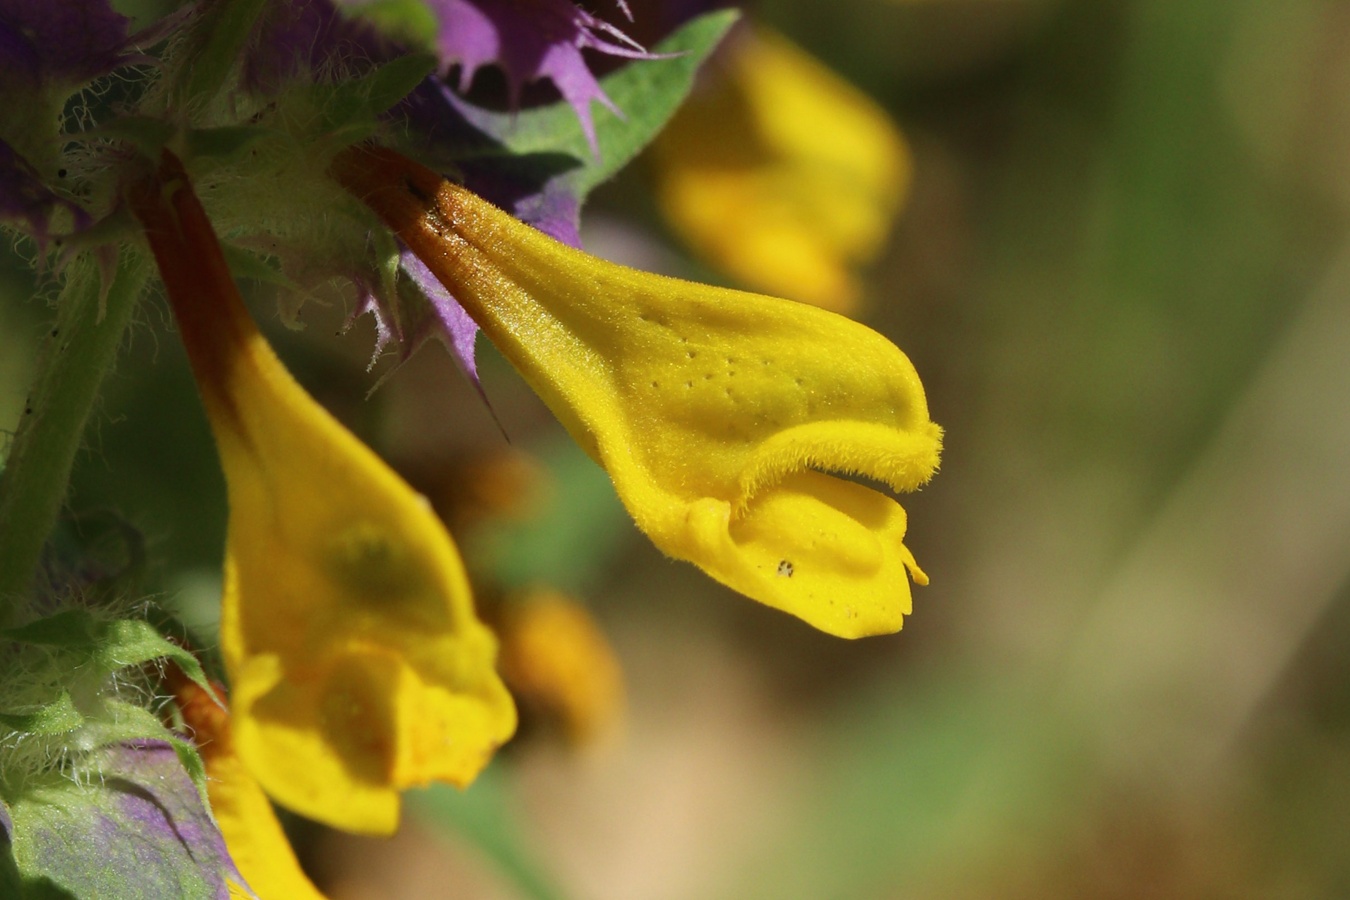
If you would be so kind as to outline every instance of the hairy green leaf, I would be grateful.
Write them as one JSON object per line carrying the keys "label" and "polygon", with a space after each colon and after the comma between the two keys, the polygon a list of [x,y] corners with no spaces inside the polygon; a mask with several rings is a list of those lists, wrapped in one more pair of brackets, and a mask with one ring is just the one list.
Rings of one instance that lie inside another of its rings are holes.
{"label": "hairy green leaf", "polygon": [[177,750],[165,741],[141,741],[111,745],[88,756],[77,778],[51,777],[8,800],[13,858],[24,891],[14,896],[66,896],[115,900],[120,898],[225,897],[227,880],[242,883],[199,790],[181,764]]}
{"label": "hairy green leaf", "polygon": [[199,661],[190,652],[168,640],[151,623],[137,619],[109,619],[100,617],[85,609],[69,609],[6,631],[5,636],[17,642],[62,648],[109,673],[130,666],[136,666],[160,659],[166,659],[178,665],[186,675],[209,692],[209,686]]}
{"label": "hairy green leaf", "polygon": [[47,735],[68,733],[80,727],[85,722],[84,717],[75,706],[70,694],[62,690],[56,700],[27,712],[0,714],[0,725],[24,734]]}

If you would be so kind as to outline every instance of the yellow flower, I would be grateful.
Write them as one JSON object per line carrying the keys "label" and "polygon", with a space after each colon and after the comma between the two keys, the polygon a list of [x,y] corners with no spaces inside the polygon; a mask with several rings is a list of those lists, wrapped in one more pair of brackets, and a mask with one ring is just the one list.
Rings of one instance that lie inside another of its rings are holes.
{"label": "yellow flower", "polygon": [[439,780],[461,785],[470,782],[515,728],[515,709],[494,669],[496,641],[475,616],[463,567],[448,534],[423,499],[311,399],[287,373],[247,314],[208,221],[178,160],[167,153],[157,178],[135,191],[131,199],[155,254],[210,419],[227,482],[230,513],[221,630],[222,649],[232,688],[235,745],[244,764],[273,799],[309,817],[352,831],[389,834],[397,825],[400,789]]}
{"label": "yellow flower", "polygon": [[230,883],[230,897],[257,897],[266,900],[323,900],[323,896],[304,873],[267,798],[258,782],[250,775],[237,754],[232,733],[229,711],[200,687],[178,673],[171,673],[169,681],[178,707],[204,762],[207,780],[207,792],[213,814],[234,863],[248,886]]}
{"label": "yellow flower", "polygon": [[600,741],[615,731],[623,712],[623,679],[618,660],[607,639],[583,605],[558,592],[539,588],[505,603],[497,630],[502,646],[500,667],[505,680],[527,713],[533,709],[560,723],[567,738],[578,746]]}
{"label": "yellow flower", "polygon": [[871,99],[779,34],[758,26],[736,34],[677,115],[652,145],[658,205],[679,236],[708,261],[755,289],[843,312],[854,310],[861,290],[852,268],[876,257],[904,200],[912,173],[908,147],[890,119]]}
{"label": "yellow flower", "polygon": [[891,496],[826,472],[856,473],[902,491],[914,490],[931,476],[938,464],[941,430],[929,420],[924,392],[910,361],[887,339],[846,318],[804,304],[664,278],[605,262],[552,240],[422,166],[385,149],[347,151],[334,163],[334,176],[378,214],[449,289],[593,458],[605,467],[636,524],[667,554],[694,562],[725,585],[833,634],[850,637],[896,631],[911,606],[907,570],[921,583],[926,580],[903,542],[906,514]]}

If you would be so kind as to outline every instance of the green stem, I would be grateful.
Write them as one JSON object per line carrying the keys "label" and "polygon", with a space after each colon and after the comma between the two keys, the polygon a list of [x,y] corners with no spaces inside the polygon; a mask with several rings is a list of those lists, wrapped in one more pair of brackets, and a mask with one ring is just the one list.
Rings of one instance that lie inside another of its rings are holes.
{"label": "green stem", "polygon": [[13,625],[22,616],[44,543],[52,530],[66,493],[73,464],[102,379],[112,366],[146,277],[146,266],[138,254],[123,252],[105,300],[100,302],[101,277],[92,258],[74,264],[60,303],[56,321],[40,361],[38,375],[0,478],[0,626]]}
{"label": "green stem", "polygon": [[266,5],[266,0],[225,0],[209,7],[202,27],[197,30],[202,42],[193,52],[191,65],[185,67],[186,77],[180,87],[179,104],[207,108],[224,86]]}

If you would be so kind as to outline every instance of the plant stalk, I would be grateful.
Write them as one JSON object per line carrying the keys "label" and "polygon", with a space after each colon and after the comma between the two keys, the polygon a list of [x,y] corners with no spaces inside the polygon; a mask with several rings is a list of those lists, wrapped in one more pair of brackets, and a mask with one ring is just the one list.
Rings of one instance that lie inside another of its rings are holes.
{"label": "plant stalk", "polygon": [[31,589],[44,545],[56,523],[87,422],[103,380],[112,367],[146,279],[146,266],[140,255],[123,250],[106,297],[101,298],[101,279],[97,264],[91,257],[74,263],[49,338],[40,359],[37,376],[0,477],[0,628],[17,624],[31,601]]}

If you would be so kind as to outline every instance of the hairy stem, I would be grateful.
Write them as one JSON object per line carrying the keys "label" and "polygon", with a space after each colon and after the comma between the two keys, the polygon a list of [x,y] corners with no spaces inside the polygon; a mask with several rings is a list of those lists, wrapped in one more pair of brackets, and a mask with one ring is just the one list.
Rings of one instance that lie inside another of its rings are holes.
{"label": "hairy stem", "polygon": [[0,626],[14,624],[22,615],[45,541],[53,528],[68,487],[69,478],[86,423],[104,377],[111,368],[145,280],[146,268],[139,255],[123,252],[105,299],[100,303],[101,283],[97,266],[91,258],[73,264],[54,325],[40,361],[38,375],[0,478]]}

